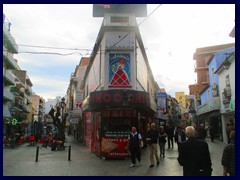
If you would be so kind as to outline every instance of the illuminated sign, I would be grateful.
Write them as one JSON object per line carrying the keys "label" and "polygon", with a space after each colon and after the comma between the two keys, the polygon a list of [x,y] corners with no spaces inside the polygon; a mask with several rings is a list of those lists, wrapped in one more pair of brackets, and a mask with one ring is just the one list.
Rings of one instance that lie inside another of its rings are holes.
{"label": "illuminated sign", "polygon": [[18,122],[18,120],[14,118],[12,120],[12,125],[14,125],[15,126]]}
{"label": "illuminated sign", "polygon": [[130,90],[110,90],[106,91],[97,91],[90,93],[90,99],[89,103],[90,109],[93,109],[101,107],[117,107],[115,106],[122,107],[134,107],[145,108],[150,107],[150,98],[149,93],[140,91]]}

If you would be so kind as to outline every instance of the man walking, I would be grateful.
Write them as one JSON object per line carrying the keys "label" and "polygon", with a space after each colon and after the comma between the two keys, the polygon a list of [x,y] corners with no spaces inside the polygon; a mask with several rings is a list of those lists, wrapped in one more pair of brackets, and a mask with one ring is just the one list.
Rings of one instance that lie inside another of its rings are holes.
{"label": "man walking", "polygon": [[235,145],[235,131],[232,131],[230,134],[230,140],[231,140],[229,144],[225,147],[222,155],[222,159],[221,161],[223,168],[223,176],[227,176],[229,173],[229,176],[235,176],[235,168],[236,170],[235,163],[235,148],[236,150]]}
{"label": "man walking", "polygon": [[146,140],[148,141],[150,152],[150,163],[151,163],[149,167],[151,168],[154,167],[154,156],[155,156],[157,163],[158,166],[159,164],[159,158],[157,148],[157,144],[159,136],[159,132],[156,128],[156,124],[155,123],[151,123],[150,127],[150,131],[149,129]]}
{"label": "man walking", "polygon": [[183,176],[211,176],[212,171],[211,164],[212,166],[209,149],[207,142],[204,141],[196,138],[196,132],[193,126],[188,126],[185,131],[185,133],[188,139],[185,141],[179,144],[179,152],[178,161],[181,166],[183,166]]}
{"label": "man walking", "polygon": [[173,137],[174,139],[174,127],[171,123],[170,125],[167,125],[166,130],[168,144],[168,148],[169,150],[171,146],[172,149],[174,146]]}
{"label": "man walking", "polygon": [[132,127],[132,129],[128,139],[129,139],[128,144],[129,142],[128,147],[130,151],[131,157],[131,159],[132,163],[130,167],[134,167],[136,164],[136,157],[138,160],[140,165],[141,161],[141,142],[142,138],[140,134],[136,131],[136,127]]}

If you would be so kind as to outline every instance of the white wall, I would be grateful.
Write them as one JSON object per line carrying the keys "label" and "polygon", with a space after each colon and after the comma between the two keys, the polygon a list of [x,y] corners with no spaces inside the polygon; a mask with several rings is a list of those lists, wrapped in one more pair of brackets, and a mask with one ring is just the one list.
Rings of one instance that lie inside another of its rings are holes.
{"label": "white wall", "polygon": [[[223,101],[222,92],[226,85],[225,80],[226,80],[226,76],[229,75],[230,81],[231,92],[232,96],[231,97],[234,103],[234,111],[235,109],[235,58],[231,63],[230,68],[227,70],[222,68],[222,70],[218,73],[219,81],[219,89],[221,105],[221,113],[225,113],[226,112],[224,108]],[[226,125],[229,120],[232,119],[231,116],[227,116],[223,114],[222,116],[221,114],[222,126],[223,141],[226,143],[228,142],[227,138],[226,129]]]}

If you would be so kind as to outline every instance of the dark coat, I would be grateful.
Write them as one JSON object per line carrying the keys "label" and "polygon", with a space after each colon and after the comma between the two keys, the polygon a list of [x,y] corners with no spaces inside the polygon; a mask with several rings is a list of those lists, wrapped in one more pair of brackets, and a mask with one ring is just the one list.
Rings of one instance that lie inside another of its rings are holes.
{"label": "dark coat", "polygon": [[159,137],[159,131],[157,129],[153,130],[151,130],[153,129],[149,130],[147,134],[147,138],[148,138],[152,139],[149,141],[149,144],[157,144]]}
{"label": "dark coat", "polygon": [[176,131],[174,136],[175,140],[175,142],[179,143],[178,142],[178,134],[181,133],[181,139],[183,143],[186,139],[185,132],[184,131],[178,132],[180,131]]}
{"label": "dark coat", "polygon": [[191,137],[189,139],[179,145],[179,152],[178,161],[181,166],[183,166],[183,175],[186,176],[211,176],[212,170],[211,166],[212,166],[209,150],[207,142],[206,142],[202,140]]}
{"label": "dark coat", "polygon": [[205,128],[200,127],[198,131],[198,138],[204,140],[207,136],[207,132]]}
{"label": "dark coat", "polygon": [[231,176],[235,176],[235,158],[236,160],[235,155],[235,143],[233,140],[233,142],[227,145],[224,149],[222,156],[222,158],[221,162],[224,167],[226,167],[227,171],[230,175]]}
{"label": "dark coat", "polygon": [[174,127],[172,126],[167,126],[166,131],[167,136],[170,138],[174,137]]}

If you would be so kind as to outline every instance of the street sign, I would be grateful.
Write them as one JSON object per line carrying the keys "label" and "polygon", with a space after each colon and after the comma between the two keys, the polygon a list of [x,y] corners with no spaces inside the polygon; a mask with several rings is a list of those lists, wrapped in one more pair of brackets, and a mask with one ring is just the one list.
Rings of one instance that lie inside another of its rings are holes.
{"label": "street sign", "polygon": [[13,126],[17,125],[18,121],[16,118],[13,118],[12,120],[12,124]]}
{"label": "street sign", "polygon": [[156,96],[156,98],[167,98],[167,94],[164,92],[158,92]]}

